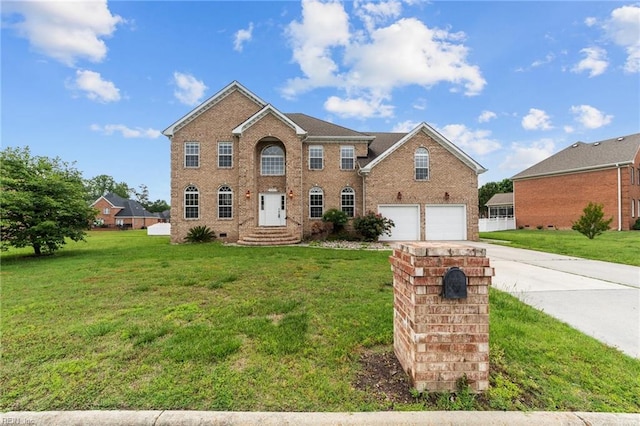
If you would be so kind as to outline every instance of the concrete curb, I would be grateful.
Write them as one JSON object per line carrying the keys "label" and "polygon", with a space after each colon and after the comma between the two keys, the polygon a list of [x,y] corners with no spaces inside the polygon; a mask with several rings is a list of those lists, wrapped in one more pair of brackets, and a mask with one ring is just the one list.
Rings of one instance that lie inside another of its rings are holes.
{"label": "concrete curb", "polygon": [[252,425],[269,426],[273,425],[320,426],[339,425],[414,426],[442,425],[461,426],[489,425],[496,426],[531,426],[535,425],[592,426],[608,425],[625,426],[638,426],[640,422],[640,414],[576,412],[508,412],[497,411],[475,412],[446,412],[440,411],[406,412],[323,413],[319,412],[308,413],[292,412],[220,412],[198,411],[57,411],[35,412],[12,412],[0,413],[0,425],[70,426],[79,425],[114,426],[119,425],[142,426],[183,426],[212,425],[229,426]]}

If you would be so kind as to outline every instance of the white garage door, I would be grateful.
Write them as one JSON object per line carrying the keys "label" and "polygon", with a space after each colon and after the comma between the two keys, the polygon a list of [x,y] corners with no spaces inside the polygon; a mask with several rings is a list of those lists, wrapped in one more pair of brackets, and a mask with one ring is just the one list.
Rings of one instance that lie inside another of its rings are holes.
{"label": "white garage door", "polygon": [[466,240],[466,207],[463,205],[427,205],[425,218],[426,240],[432,241],[437,240]]}
{"label": "white garage door", "polygon": [[385,235],[381,236],[379,240],[394,241],[411,241],[420,239],[420,207],[417,205],[378,205],[378,212],[383,216],[393,221],[395,226],[393,227],[391,236]]}

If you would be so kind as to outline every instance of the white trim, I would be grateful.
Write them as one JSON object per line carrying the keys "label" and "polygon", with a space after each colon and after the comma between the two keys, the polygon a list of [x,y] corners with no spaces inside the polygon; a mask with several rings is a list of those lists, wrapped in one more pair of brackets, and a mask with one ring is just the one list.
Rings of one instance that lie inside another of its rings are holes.
{"label": "white trim", "polygon": [[175,132],[199,116],[218,103],[230,94],[237,90],[242,93],[260,107],[264,107],[267,103],[236,81],[234,81],[228,85],[175,122],[162,132],[163,135],[170,137],[174,136]]}
{"label": "white trim", "polygon": [[307,132],[275,108],[269,103],[258,112],[232,130],[232,134],[236,135],[240,135],[263,117],[270,113],[280,120],[285,124],[295,130],[297,136],[303,136],[307,134]]}
{"label": "white trim", "polygon": [[484,173],[488,170],[474,160],[464,152],[427,124],[423,122],[381,154],[361,169],[364,174],[369,173],[373,167],[374,167],[386,158],[401,146],[411,139],[421,131],[428,135],[464,163],[478,174]]}

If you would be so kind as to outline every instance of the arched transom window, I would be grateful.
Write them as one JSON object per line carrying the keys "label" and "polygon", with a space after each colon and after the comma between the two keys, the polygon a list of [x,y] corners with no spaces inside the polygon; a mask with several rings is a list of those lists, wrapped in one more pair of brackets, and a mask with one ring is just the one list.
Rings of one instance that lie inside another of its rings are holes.
{"label": "arched transom window", "polygon": [[283,149],[280,146],[272,145],[263,149],[261,153],[261,174],[267,176],[281,176],[285,174],[285,157]]}
{"label": "arched transom window", "polygon": [[192,184],[185,189],[184,194],[184,215],[185,219],[197,219],[199,216],[199,191],[197,187]]}
{"label": "arched transom window", "polygon": [[415,165],[415,180],[429,180],[429,153],[427,149],[423,147],[419,147],[415,152],[415,157],[414,161]]}

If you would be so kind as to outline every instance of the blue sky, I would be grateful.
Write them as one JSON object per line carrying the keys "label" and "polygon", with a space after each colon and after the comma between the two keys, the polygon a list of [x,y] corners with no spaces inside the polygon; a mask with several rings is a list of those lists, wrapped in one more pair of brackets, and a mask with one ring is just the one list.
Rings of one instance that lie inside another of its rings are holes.
{"label": "blue sky", "polygon": [[3,2],[1,45],[1,146],[29,146],[33,154],[60,158],[75,164],[87,179],[105,173],[136,188],[141,184],[149,186],[150,198],[170,201],[169,141],[161,131],[235,79],[282,112],[301,112],[360,131],[408,131],[424,120],[488,169],[480,178],[480,184],[506,179],[576,141],[590,142],[640,132],[640,2],[521,2],[331,1],[206,1],[172,2],[167,1]]}

